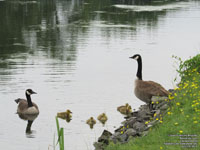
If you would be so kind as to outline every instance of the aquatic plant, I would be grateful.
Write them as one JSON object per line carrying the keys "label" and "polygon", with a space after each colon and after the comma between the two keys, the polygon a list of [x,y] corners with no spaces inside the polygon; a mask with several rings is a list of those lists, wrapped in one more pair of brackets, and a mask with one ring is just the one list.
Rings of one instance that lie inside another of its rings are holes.
{"label": "aquatic plant", "polygon": [[57,130],[58,138],[56,146],[59,142],[59,144],[60,150],[64,150],[64,129],[59,127],[59,122],[57,116],[56,118],[56,122]]}

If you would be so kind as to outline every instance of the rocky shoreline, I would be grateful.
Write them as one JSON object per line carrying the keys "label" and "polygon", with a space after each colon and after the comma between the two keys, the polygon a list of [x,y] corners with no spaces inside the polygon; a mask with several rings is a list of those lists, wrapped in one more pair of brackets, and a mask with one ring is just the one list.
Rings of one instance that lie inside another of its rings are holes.
{"label": "rocky shoreline", "polygon": [[151,111],[150,112],[148,105],[141,105],[138,111],[133,111],[130,115],[125,117],[126,120],[122,122],[122,126],[121,126],[114,131],[114,133],[112,133],[106,130],[104,130],[102,134],[98,139],[98,141],[94,143],[95,150],[104,150],[107,145],[111,142],[116,143],[125,143],[132,139],[136,137],[146,136],[151,128],[152,127],[159,123],[162,123],[162,119],[163,117],[167,112],[167,110],[170,104],[169,101],[168,97],[163,97],[153,96],[152,99],[153,109],[155,110]]}

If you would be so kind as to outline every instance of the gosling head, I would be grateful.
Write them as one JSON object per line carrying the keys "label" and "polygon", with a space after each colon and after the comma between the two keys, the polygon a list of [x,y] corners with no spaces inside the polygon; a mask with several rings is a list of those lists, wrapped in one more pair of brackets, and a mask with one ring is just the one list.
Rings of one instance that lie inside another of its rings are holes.
{"label": "gosling head", "polygon": [[30,95],[34,94],[38,94],[31,89],[27,89],[25,93],[30,96]]}
{"label": "gosling head", "polygon": [[129,57],[129,58],[137,60],[142,57],[138,54],[136,54],[131,57]]}
{"label": "gosling head", "polygon": [[70,114],[71,113],[72,113],[68,108],[66,111],[66,113]]}

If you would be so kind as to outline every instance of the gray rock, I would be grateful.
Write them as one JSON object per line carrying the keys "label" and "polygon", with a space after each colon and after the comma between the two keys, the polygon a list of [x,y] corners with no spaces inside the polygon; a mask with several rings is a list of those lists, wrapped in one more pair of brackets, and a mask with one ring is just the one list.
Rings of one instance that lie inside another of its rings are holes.
{"label": "gray rock", "polygon": [[160,109],[161,111],[166,110],[167,110],[169,106],[166,104],[165,104],[161,106]]}
{"label": "gray rock", "polygon": [[145,122],[137,122],[135,123],[134,123],[132,128],[136,130],[137,131],[141,132],[142,130],[143,132],[146,126],[144,123]]}
{"label": "gray rock", "polygon": [[127,142],[128,138],[128,135],[123,133],[118,132],[114,133],[111,137],[111,140],[115,143],[119,142],[123,143]]}
{"label": "gray rock", "polygon": [[137,119],[136,117],[132,117],[123,122],[124,126],[128,128],[132,128],[134,123],[138,120]]}
{"label": "gray rock", "polygon": [[98,143],[99,142],[106,144],[109,144],[109,140],[112,135],[112,133],[106,130],[104,130],[102,134],[98,139]]}
{"label": "gray rock", "polygon": [[131,128],[130,128],[126,130],[125,134],[127,134],[129,136],[136,136],[137,134],[136,130],[135,130]]}
{"label": "gray rock", "polygon": [[158,102],[159,103],[164,101],[169,98],[167,97],[163,97],[157,96],[153,96],[151,99],[151,101],[155,103]]}

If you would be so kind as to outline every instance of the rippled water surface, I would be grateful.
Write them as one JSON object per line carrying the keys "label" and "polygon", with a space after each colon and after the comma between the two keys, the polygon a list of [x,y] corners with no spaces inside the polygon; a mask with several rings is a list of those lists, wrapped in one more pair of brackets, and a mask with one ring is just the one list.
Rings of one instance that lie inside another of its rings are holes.
{"label": "rippled water surface", "polygon": [[[159,1],[146,3],[142,1],[133,1],[127,0],[123,3],[119,0],[114,1],[110,0],[46,0],[42,1],[10,0],[0,0],[0,99],[1,103],[0,108],[0,148],[8,150],[36,150],[53,149],[53,138],[57,139],[57,132],[55,118],[57,112],[61,112],[69,109],[73,112],[72,119],[69,123],[59,119],[60,126],[64,127],[65,139],[65,150],[94,150],[93,144],[98,138],[104,129],[112,131],[116,129],[123,120],[123,116],[116,111],[117,106],[129,103],[135,110],[143,103],[136,98],[133,93],[134,80],[138,63],[128,58],[134,54],[139,53],[143,56],[143,78],[147,80],[153,80],[159,82],[167,89],[175,87],[174,79],[176,76],[176,64],[174,59],[172,59],[172,54],[186,59],[200,52],[200,1],[166,2]],[[17,104],[13,101],[17,98],[25,98],[25,89],[31,88],[38,93],[32,96],[33,101],[39,105],[40,113],[31,126],[32,133],[26,134],[27,121],[20,119],[16,113]],[[104,111],[108,116],[108,121],[103,127],[98,121],[92,130],[85,122],[90,116],[96,117]]]}

